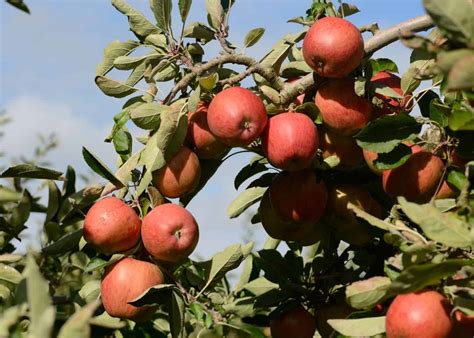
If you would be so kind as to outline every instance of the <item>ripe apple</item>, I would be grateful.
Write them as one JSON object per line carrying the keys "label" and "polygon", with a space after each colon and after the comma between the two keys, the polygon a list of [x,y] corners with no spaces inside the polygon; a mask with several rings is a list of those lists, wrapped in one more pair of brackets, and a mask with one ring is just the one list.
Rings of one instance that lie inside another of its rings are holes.
{"label": "ripe apple", "polygon": [[144,306],[138,307],[127,303],[138,297],[150,287],[164,283],[164,278],[162,273],[158,266],[154,264],[127,257],[107,267],[103,276],[100,289],[102,302],[105,309],[110,316],[115,317],[130,319],[140,322],[149,319],[156,309],[156,307],[150,307]]}
{"label": "ripe apple", "polygon": [[443,161],[432,153],[424,150],[418,144],[411,147],[412,153],[411,157],[402,165],[394,169],[384,171],[382,178],[383,189],[390,197],[395,198],[398,196],[403,196],[409,201],[420,203],[427,203],[435,193],[439,183],[442,178],[444,167]]}
{"label": "ripe apple", "polygon": [[338,78],[346,76],[358,67],[364,56],[364,42],[359,29],[347,20],[335,17],[325,17],[315,22],[307,32],[303,42],[303,46],[302,50],[305,61],[315,72],[324,77],[334,78]]}
{"label": "ripe apple", "polygon": [[164,196],[171,198],[179,197],[194,190],[199,182],[201,170],[199,159],[195,153],[188,148],[183,146],[169,162],[163,167],[153,172],[153,183]]}
{"label": "ripe apple", "polygon": [[132,208],[121,200],[115,197],[106,197],[94,203],[87,213],[84,221],[83,230],[83,238],[98,251],[107,254],[112,254],[128,250],[134,247],[138,243],[140,236],[141,221],[139,217]]}
{"label": "ripe apple", "polygon": [[287,221],[294,221],[300,223],[316,223],[325,212],[328,196],[326,186],[323,181],[318,180],[314,171],[307,170],[292,172],[282,172],[277,175],[271,184],[269,191],[271,204],[273,209],[280,219]]}
{"label": "ripe apple", "polygon": [[270,201],[269,190],[267,190],[263,196],[259,206],[258,211],[262,225],[269,236],[273,238],[288,241],[294,241],[304,246],[311,245],[320,240],[322,235],[320,227],[310,223],[299,223],[292,221],[285,221],[279,218],[273,209]]}
{"label": "ripe apple", "polygon": [[328,81],[321,86],[316,93],[315,102],[321,113],[324,124],[338,134],[347,135],[352,135],[365,126],[373,117],[371,104],[364,98],[357,95],[354,89],[354,80],[350,78],[342,78],[340,79],[333,79]]}
{"label": "ripe apple", "polygon": [[395,113],[399,113],[411,110],[411,108],[405,106],[410,97],[408,96],[405,97],[404,93],[401,88],[401,78],[391,72],[383,71],[375,74],[371,79],[371,83],[375,85],[379,85],[386,86],[392,89],[394,92],[403,97],[404,98],[398,100],[395,98],[389,97],[379,93],[375,93],[375,97],[383,101],[383,107],[376,107],[375,112],[378,116],[386,115]]}
{"label": "ripe apple", "polygon": [[356,141],[353,137],[349,136],[340,135],[326,128],[321,128],[319,133],[320,137],[320,148],[322,151],[322,157],[325,158],[336,155],[340,160],[339,167],[353,168],[362,162],[363,155],[362,154],[362,149],[357,145]]}
{"label": "ripe apple", "polygon": [[454,198],[458,196],[460,192],[456,187],[452,185],[445,179],[442,184],[436,195],[436,199],[443,199]]}
{"label": "ripe apple", "polygon": [[214,97],[209,106],[207,116],[207,121],[211,132],[222,142],[231,147],[247,146],[258,138],[264,129],[267,122],[267,115],[264,104],[258,96],[249,90],[241,87],[231,87],[220,92]]}
{"label": "ripe apple", "polygon": [[344,319],[350,315],[355,310],[345,303],[339,303],[324,307],[318,308],[316,310],[315,316],[317,329],[319,334],[324,338],[330,337],[334,330],[327,322],[328,320],[333,319]]}
{"label": "ripe apple", "polygon": [[278,114],[270,118],[262,134],[262,149],[269,161],[276,167],[290,171],[296,171],[308,168],[311,164],[316,154],[318,148],[319,142],[317,129],[313,121],[305,114],[293,112],[287,112]]}
{"label": "ripe apple", "polygon": [[374,162],[377,159],[378,155],[376,152],[368,151],[370,150],[363,149],[362,152],[363,152],[363,156],[365,160],[367,165],[372,172],[380,176],[383,174],[383,170],[376,168]]}
{"label": "ripe apple", "polygon": [[335,234],[343,240],[351,244],[358,245],[364,245],[371,241],[373,237],[369,228],[360,223],[352,210],[348,209],[348,204],[351,203],[370,214],[377,217],[382,217],[383,212],[381,207],[378,203],[362,185],[339,185],[328,188],[328,202],[326,215],[329,223],[335,230]]}
{"label": "ripe apple", "polygon": [[188,116],[188,123],[187,140],[198,157],[204,159],[210,159],[215,158],[223,154],[226,150],[227,146],[218,140],[210,131],[207,120],[208,104],[200,101],[195,112],[190,112]]}
{"label": "ripe apple", "polygon": [[436,291],[421,291],[421,292],[398,295],[390,305],[386,317],[386,330],[387,338],[399,337],[412,338],[417,338],[421,336],[426,337],[436,337],[438,338],[449,337],[453,328],[453,322],[450,317],[451,305],[445,297]]}
{"label": "ripe apple", "polygon": [[193,251],[198,243],[199,235],[199,231],[197,223],[192,214],[184,208],[175,204],[168,203],[156,207],[144,217],[141,230],[142,241],[146,249],[153,257],[159,261],[173,264],[181,262],[187,258]]}
{"label": "ripe apple", "polygon": [[305,309],[300,305],[285,312],[274,318],[270,322],[270,329],[272,338],[286,338],[290,337],[295,338],[312,338],[316,330],[316,325],[315,318]]}
{"label": "ripe apple", "polygon": [[453,332],[451,336],[458,338],[472,338],[474,335],[474,316],[469,316],[458,310],[454,314],[454,319],[455,323]]}

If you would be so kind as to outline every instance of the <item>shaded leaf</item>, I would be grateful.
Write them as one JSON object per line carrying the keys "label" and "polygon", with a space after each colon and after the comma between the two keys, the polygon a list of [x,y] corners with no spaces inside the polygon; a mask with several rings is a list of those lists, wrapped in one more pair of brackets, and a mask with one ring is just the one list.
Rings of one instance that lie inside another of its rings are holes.
{"label": "shaded leaf", "polygon": [[258,278],[253,280],[243,286],[243,289],[245,289],[250,292],[255,296],[259,296],[272,290],[280,289],[279,288],[279,284],[274,283],[270,281],[264,277],[260,277]]}
{"label": "shaded leaf", "polygon": [[204,24],[199,22],[195,22],[186,27],[184,31],[184,36],[187,37],[194,38],[202,41],[205,43],[209,42],[210,40],[214,39],[215,31],[210,28]]}
{"label": "shaded leaf", "polygon": [[156,285],[149,288],[140,295],[128,303],[137,306],[142,306],[149,305],[147,306],[157,305],[161,305],[167,303],[170,299],[172,291],[180,292],[176,285],[172,284],[159,284],[161,285]]}
{"label": "shaded leaf", "polygon": [[378,73],[378,72],[387,71],[395,73],[398,73],[398,68],[395,62],[387,58],[380,58],[376,59],[370,59],[370,64],[372,68],[372,75],[374,75]]}
{"label": "shaded leaf", "polygon": [[30,11],[28,7],[23,0],[6,0],[6,2],[18,9],[27,13],[30,14]]}
{"label": "shaded leaf", "polygon": [[356,5],[346,3],[342,3],[340,7],[338,8],[338,12],[342,17],[346,17],[357,13],[361,11],[355,6]]}
{"label": "shaded leaf", "polygon": [[58,334],[58,338],[86,338],[90,337],[91,331],[89,321],[92,317],[95,311],[100,305],[100,301],[96,301],[86,305],[72,315],[61,328]]}
{"label": "shaded leaf", "polygon": [[108,167],[104,163],[88,150],[83,146],[82,151],[83,157],[85,161],[92,170],[96,173],[110,182],[116,186],[123,186],[123,183],[117,178],[114,175]]}
{"label": "shaded leaf", "polygon": [[[261,172],[268,170],[264,163],[263,163],[259,160],[255,160],[257,161],[253,161],[242,168],[236,176],[234,180],[234,188],[237,190],[241,185],[243,183],[248,179],[253,176]],[[261,157],[261,159],[266,159],[263,157]]]}
{"label": "shaded leaf", "polygon": [[185,306],[184,299],[182,295],[179,291],[172,292],[170,303],[171,303],[169,315],[169,319],[171,335],[174,338],[183,337],[183,330],[185,322]]}
{"label": "shaded leaf", "polygon": [[164,111],[169,111],[172,109],[168,106],[162,105],[156,102],[152,102],[150,103],[146,103],[136,107],[130,110],[130,114],[131,118],[135,124],[139,127],[143,129],[153,130],[159,127],[161,119],[161,113]]}
{"label": "shaded leaf", "polygon": [[179,0],[179,3],[178,3],[180,15],[183,23],[185,22],[190,10],[192,4],[192,0]]}
{"label": "shaded leaf", "polygon": [[82,236],[82,229],[78,229],[63,236],[49,245],[43,248],[42,251],[47,254],[52,255],[64,254],[71,251],[78,249],[79,242]]}
{"label": "shaded leaf", "polygon": [[92,258],[87,265],[84,270],[84,273],[88,273],[97,270],[104,268],[118,261],[124,257],[126,256],[123,254],[115,254],[111,256],[109,260],[106,260],[97,256]]}
{"label": "shaded leaf", "polygon": [[46,179],[57,180],[61,177],[63,173],[61,172],[28,164],[22,164],[6,169],[0,176],[0,177],[5,178],[12,178],[14,177],[23,178]]}
{"label": "shaded leaf", "polygon": [[387,153],[379,154],[377,158],[374,162],[374,164],[377,169],[384,170],[393,169],[398,167],[402,165],[409,159],[412,154],[411,148],[403,144],[398,144],[394,149]]}

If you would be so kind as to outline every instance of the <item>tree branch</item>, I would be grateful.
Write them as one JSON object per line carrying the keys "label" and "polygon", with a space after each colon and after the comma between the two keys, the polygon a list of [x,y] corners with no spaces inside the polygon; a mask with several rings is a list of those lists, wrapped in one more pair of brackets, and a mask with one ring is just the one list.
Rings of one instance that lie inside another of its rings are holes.
{"label": "tree branch", "polygon": [[[398,40],[402,31],[420,32],[432,28],[434,25],[431,19],[428,15],[424,15],[405,21],[385,30],[380,31],[367,41],[364,45],[366,55],[370,55],[382,48]],[[281,91],[280,96],[282,105],[287,105],[292,101],[301,93],[314,84],[314,78],[319,77],[314,74],[308,74],[297,81],[296,81]]]}
{"label": "tree branch", "polygon": [[280,91],[283,87],[283,84],[275,72],[272,67],[264,67],[261,65],[254,59],[248,56],[241,54],[224,54],[212,59],[208,62],[191,68],[191,72],[185,76],[177,83],[164,100],[165,104],[169,103],[176,95],[181,90],[187,87],[194,79],[194,78],[215,67],[223,64],[232,63],[241,65],[245,65],[252,69],[252,73],[257,73],[263,77],[274,86],[273,87]]}

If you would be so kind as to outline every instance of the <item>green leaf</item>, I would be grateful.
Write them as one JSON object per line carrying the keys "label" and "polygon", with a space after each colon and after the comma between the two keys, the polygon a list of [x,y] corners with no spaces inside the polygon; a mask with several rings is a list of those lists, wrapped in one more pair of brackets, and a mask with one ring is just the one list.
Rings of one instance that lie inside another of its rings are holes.
{"label": "green leaf", "polygon": [[409,159],[412,154],[411,148],[403,144],[399,144],[399,145],[395,147],[391,152],[379,154],[377,158],[374,162],[374,164],[377,169],[384,170],[393,169],[398,167],[402,165]]}
{"label": "green leaf", "polygon": [[235,287],[234,292],[240,292],[246,284],[250,281],[254,264],[254,260],[252,255],[250,255],[244,260],[243,265],[242,273],[240,275],[239,280]]}
{"label": "green leaf", "polygon": [[[212,259],[211,259],[209,272],[207,274],[207,281],[205,285],[201,291],[201,293],[211,285],[218,281],[228,272],[232,270],[237,268],[246,256],[243,251],[248,251],[248,249],[244,250],[240,244],[235,244],[228,247],[222,251],[214,255]],[[249,243],[248,245],[253,246],[253,243]]]}
{"label": "green leaf", "polygon": [[474,13],[471,0],[446,1],[442,0],[423,0],[424,7],[435,23],[443,32],[449,40],[458,42],[470,47],[474,47]]}
{"label": "green leaf", "polygon": [[402,75],[401,82],[401,89],[403,93],[407,94],[411,94],[420,85],[421,81],[421,77],[422,72],[426,70],[426,69],[434,64],[434,60],[418,60],[411,63],[407,71]]}
{"label": "green leaf", "polygon": [[387,58],[379,58],[377,59],[370,59],[370,64],[372,68],[372,75],[374,75],[380,72],[385,71],[396,73],[400,72],[399,71],[397,66],[396,63],[391,60]]}
{"label": "green leaf", "polygon": [[186,27],[184,31],[184,35],[185,37],[194,38],[200,40],[204,43],[206,43],[214,39],[215,31],[210,28],[204,24],[199,22],[195,22]]}
{"label": "green leaf", "polygon": [[119,11],[123,14],[127,16],[129,22],[130,30],[136,34],[139,38],[143,39],[151,34],[155,34],[160,33],[157,27],[152,24],[147,20],[144,15],[132,7],[124,0],[112,0],[112,5]]}
{"label": "green leaf", "polygon": [[124,84],[126,86],[133,87],[144,78],[145,71],[147,68],[147,62],[144,62],[140,64],[132,71],[127,79]]}
{"label": "green leaf", "polygon": [[453,215],[449,213],[443,213],[433,206],[428,204],[422,205],[408,202],[402,197],[399,198],[399,203],[403,211],[412,221],[420,226],[427,237],[435,241],[454,248],[464,248],[473,247],[474,243],[470,235],[470,229],[469,225]]}
{"label": "green leaf", "polygon": [[4,253],[6,254],[0,254],[0,262],[3,263],[16,263],[22,260],[24,256],[19,254]]}
{"label": "green leaf", "polygon": [[157,26],[164,32],[171,32],[171,22],[172,0],[150,0],[150,6],[153,13],[157,22]]}
{"label": "green leaf", "polygon": [[374,88],[375,93],[388,97],[392,98],[401,99],[403,98],[403,96],[399,94],[393,89],[391,87],[380,82],[372,82],[370,87]]}
{"label": "green leaf", "polygon": [[86,282],[78,292],[80,297],[87,303],[93,302],[94,301],[98,299],[100,295],[100,289],[101,281],[99,280],[91,280],[87,282]]}
{"label": "green leaf", "polygon": [[448,117],[451,111],[450,107],[444,104],[438,99],[433,99],[430,103],[429,110],[430,108],[429,116],[431,120],[435,121],[442,127],[446,127],[448,124]]}
{"label": "green leaf", "polygon": [[347,208],[355,213],[356,216],[361,218],[368,222],[371,225],[386,231],[388,231],[392,228],[391,224],[380,219],[370,214],[351,203],[348,203],[348,204]]}
{"label": "green leaf", "polygon": [[243,46],[244,48],[253,46],[254,45],[259,41],[265,32],[265,29],[263,28],[255,28],[248,32],[244,39],[244,44]]}
{"label": "green leaf", "polygon": [[25,269],[23,273],[26,278],[27,298],[28,299],[30,323],[28,327],[29,337],[41,338],[50,337],[53,329],[55,317],[55,307],[51,305],[51,301],[49,293],[49,288],[48,281],[43,277],[35,260],[32,254],[30,252],[27,256]]}
{"label": "green leaf", "polygon": [[84,270],[84,273],[88,273],[97,270],[102,269],[118,261],[124,257],[126,256],[123,254],[115,254],[111,256],[109,260],[106,260],[97,256],[92,258],[87,265]]}
{"label": "green leaf", "polygon": [[214,29],[219,30],[220,28],[220,24],[221,24],[224,12],[222,7],[221,0],[206,0],[206,7],[208,14],[208,19],[209,23]]}
{"label": "green leaf", "polygon": [[157,66],[156,68],[156,72],[153,77],[154,80],[158,82],[165,82],[175,78],[178,72],[178,68],[176,64],[167,59],[163,59]]}
{"label": "green leaf", "polygon": [[392,283],[389,288],[389,293],[396,294],[414,292],[425,288],[431,286],[439,284],[442,279],[452,276],[461,268],[464,266],[470,266],[474,265],[474,261],[466,259],[453,259],[438,263],[430,263],[414,265],[404,269]]}
{"label": "green leaf", "polygon": [[179,290],[176,285],[172,284],[159,284],[161,285],[156,285],[149,288],[140,295],[128,303],[137,306],[146,306],[161,305],[167,303],[170,299],[172,291],[179,292]]}
{"label": "green leaf", "polygon": [[2,178],[16,178],[14,177],[22,178],[45,179],[58,180],[64,174],[61,172],[28,164],[22,164],[6,169],[0,176]]}
{"label": "green leaf", "polygon": [[259,296],[270,291],[279,289],[279,284],[274,283],[270,281],[264,277],[260,277],[258,278],[253,280],[246,284],[246,285],[242,288],[250,292],[255,296]]}
{"label": "green leaf", "polygon": [[352,307],[356,309],[370,309],[383,300],[387,293],[388,288],[392,281],[387,277],[382,277],[376,276],[365,280],[357,281],[353,283],[346,287],[346,300],[348,304]]}
{"label": "green leaf", "polygon": [[6,0],[6,2],[18,9],[27,13],[30,14],[30,11],[28,7],[23,0]]}
{"label": "green leaf", "polygon": [[385,315],[380,317],[376,317],[355,319],[331,319],[327,321],[330,326],[336,331],[346,336],[353,337],[366,337],[373,336],[381,334],[385,332]]}
{"label": "green leaf", "polygon": [[51,244],[47,246],[42,249],[43,252],[49,255],[55,255],[64,254],[71,251],[78,249],[79,242],[82,236],[82,229],[78,229],[63,236]]}
{"label": "green leaf", "polygon": [[22,196],[22,193],[2,186],[0,186],[0,203],[9,202],[16,202],[20,200]]}
{"label": "green leaf", "polygon": [[268,170],[268,169],[262,161],[266,162],[265,158],[259,155],[260,159],[255,160],[245,166],[239,171],[234,180],[234,187],[237,191],[241,185],[243,183],[248,179],[253,176],[261,172]]}
{"label": "green leaf", "polygon": [[18,284],[22,279],[22,277],[20,273],[14,268],[8,265],[1,263],[0,264],[0,281],[7,282],[13,284]]}
{"label": "green leaf", "polygon": [[103,58],[101,62],[97,67],[96,71],[96,75],[101,76],[105,75],[112,69],[114,65],[114,61],[119,57],[127,55],[133,52],[136,48],[140,46],[138,42],[130,40],[123,42],[116,40],[107,45],[107,46],[104,50],[104,54]]}
{"label": "green leaf", "polygon": [[179,5],[179,10],[182,22],[184,23],[186,20],[190,10],[192,4],[192,0],[179,0],[178,7]]}
{"label": "green leaf", "polygon": [[170,303],[171,303],[170,307],[170,311],[168,315],[169,317],[170,329],[172,338],[178,338],[183,337],[183,330],[185,322],[185,307],[184,298],[180,291],[174,291],[171,296]]}
{"label": "green leaf", "polygon": [[260,200],[267,189],[267,187],[253,187],[244,191],[235,199],[231,203],[227,209],[227,215],[231,218],[237,217],[245,211],[246,209]]}
{"label": "green leaf", "polygon": [[140,128],[149,130],[153,130],[159,127],[161,119],[161,113],[164,111],[169,111],[172,109],[168,106],[162,105],[156,102],[152,102],[150,103],[146,103],[136,107],[130,110],[130,114],[131,118],[136,125]]}
{"label": "green leaf", "polygon": [[213,73],[207,76],[203,76],[199,78],[199,83],[200,87],[206,91],[212,91],[215,87],[219,78],[217,73]]}
{"label": "green leaf", "polygon": [[117,178],[114,175],[108,167],[104,163],[88,150],[84,146],[82,149],[83,158],[88,165],[93,171],[113,184],[117,186],[123,186],[122,182]]}
{"label": "green leaf", "polygon": [[116,58],[113,62],[115,68],[121,70],[128,70],[136,68],[139,65],[147,59],[152,58],[159,58],[160,56],[159,54],[155,53],[146,55],[138,56],[120,56]]}
{"label": "green leaf", "polygon": [[461,130],[474,131],[474,110],[469,111],[469,110],[462,108],[464,107],[459,107],[455,104],[451,109],[451,114],[448,124],[450,129],[455,131],[457,130]]}
{"label": "green leaf", "polygon": [[420,109],[422,116],[426,117],[430,117],[431,106],[430,108],[430,106],[432,101],[439,98],[438,94],[431,90],[428,90],[428,91],[417,96],[418,105]]}
{"label": "green leaf", "polygon": [[4,310],[0,319],[0,337],[11,337],[13,333],[9,330],[19,323],[22,319],[22,318],[26,316],[28,308],[26,303],[16,305],[9,307]]}
{"label": "green leaf", "polygon": [[355,136],[358,145],[367,150],[379,153],[386,153],[391,151],[397,147],[401,141],[412,139],[418,135],[421,130],[422,125],[417,122],[415,118],[405,114],[401,114],[397,115],[388,115],[370,122],[368,125],[357,134]]}
{"label": "green leaf", "polygon": [[281,76],[287,78],[291,78],[295,77],[304,76],[312,72],[312,70],[307,64],[305,61],[291,61],[293,62],[285,63],[281,68]]}
{"label": "green leaf", "polygon": [[95,83],[104,94],[109,96],[118,98],[122,98],[131,94],[137,91],[137,89],[112,79],[110,79],[104,76],[97,76],[95,79]]}
{"label": "green leaf", "polygon": [[451,170],[448,175],[447,178],[448,183],[452,185],[456,188],[461,191],[464,187],[467,181],[467,180],[466,176],[462,173],[458,171],[454,170]]}
{"label": "green leaf", "polygon": [[61,194],[59,189],[55,183],[54,182],[54,181],[49,180],[48,183],[48,192],[49,190],[48,199],[48,206],[46,214],[45,223],[52,220],[57,213],[59,209],[59,205],[61,198]]}
{"label": "green leaf", "polygon": [[100,301],[97,300],[92,303],[87,304],[72,315],[61,328],[58,334],[58,338],[90,338],[91,332],[89,321],[93,316],[95,311],[100,306]]}
{"label": "green leaf", "polygon": [[342,17],[346,17],[357,13],[361,11],[355,6],[356,5],[346,3],[342,3],[340,7],[338,8],[338,12]]}
{"label": "green leaf", "polygon": [[138,166],[139,160],[143,149],[141,149],[133,155],[116,171],[114,176],[122,182],[123,184],[116,185],[112,183],[108,183],[103,189],[102,196],[107,195],[113,191],[119,189],[125,185],[126,186],[130,181],[132,177],[132,171]]}
{"label": "green leaf", "polygon": [[127,322],[115,317],[111,317],[108,313],[104,311],[101,315],[91,318],[89,322],[93,325],[96,326],[109,329],[113,329],[117,330],[123,328],[127,326]]}
{"label": "green leaf", "polygon": [[454,64],[449,73],[448,78],[448,84],[447,88],[451,90],[469,90],[474,88],[474,66],[473,68],[474,60],[474,55],[469,55],[471,56],[466,56]]}
{"label": "green leaf", "polygon": [[133,142],[131,134],[128,130],[124,129],[122,129],[116,133],[114,139],[113,137],[113,142],[116,153],[119,154],[122,160],[125,161],[129,158],[132,151],[132,142]]}

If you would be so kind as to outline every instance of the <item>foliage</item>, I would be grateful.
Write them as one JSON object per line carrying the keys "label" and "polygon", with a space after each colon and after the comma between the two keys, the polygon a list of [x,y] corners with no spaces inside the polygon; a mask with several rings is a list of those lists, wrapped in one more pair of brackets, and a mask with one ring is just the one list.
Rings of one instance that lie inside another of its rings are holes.
{"label": "foliage", "polygon": [[[166,199],[152,185],[152,172],[166,165],[185,142],[189,113],[195,111],[199,101],[209,102],[215,94],[250,77],[269,114],[290,109],[307,113],[319,126],[322,121],[317,107],[311,102],[318,80],[304,61],[299,43],[305,36],[305,27],[324,16],[348,16],[358,11],[355,6],[343,2],[338,8],[331,1],[315,0],[304,16],[289,20],[303,26],[301,32],[283,36],[259,62],[242,53],[256,44],[265,32],[263,28],[251,29],[239,46],[227,40],[229,17],[234,1],[206,0],[207,22],[186,23],[192,0],[180,0],[174,9],[172,0],[151,0],[151,10],[157,22],[153,23],[124,0],[112,0],[112,5],[127,18],[135,40],[111,42],[105,49],[103,59],[96,69],[95,83],[104,94],[116,98],[130,97],[114,117],[114,124],[106,140],[114,145],[118,160],[118,170],[113,171],[88,149],[83,148],[84,159],[91,169],[108,182],[100,186],[77,188],[75,170],[69,166],[65,174],[30,162],[5,169],[0,177],[5,184],[0,189],[0,335],[46,337],[54,334],[63,337],[112,336],[125,337],[171,336],[212,337],[265,337],[273,315],[295,304],[302,304],[318,318],[326,309],[341,305],[351,307],[351,314],[330,318],[328,322],[339,336],[373,336],[385,333],[384,317],[376,305],[387,305],[396,294],[431,288],[440,289],[463,313],[472,314],[474,301],[473,268],[474,224],[472,177],[474,162],[456,163],[455,156],[473,159],[474,98],[472,69],[474,49],[473,13],[467,0],[451,5],[442,0],[424,0],[424,5],[436,26],[426,37],[405,32],[400,37],[405,45],[413,49],[410,66],[401,79],[402,97],[387,86],[373,88],[368,80],[378,71],[399,71],[392,60],[367,57],[355,72],[357,93],[380,106],[376,93],[398,100],[409,97],[412,105],[418,104],[422,116],[391,114],[373,120],[354,137],[361,148],[379,153],[376,166],[383,169],[400,167],[409,158],[404,145],[413,143],[422,144],[442,158],[445,164],[444,178],[461,192],[456,199],[432,199],[429,204],[416,204],[401,198],[393,202],[383,194],[380,179],[364,165],[342,171],[332,159],[318,155],[314,168],[327,184],[343,183],[360,185],[375,197],[385,211],[385,217],[375,217],[356,204],[348,206],[357,217],[357,227],[338,234],[329,217],[324,217],[314,226],[323,229],[319,240],[308,248],[290,240],[285,248],[279,246],[281,241],[269,237],[263,248],[254,248],[253,243],[231,245],[204,262],[187,259],[182,265],[172,268],[163,267],[167,283],[149,288],[132,303],[136,305],[159,305],[152,320],[141,324],[110,317],[100,304],[100,281],[104,268],[127,255],[139,255],[141,247],[109,256],[97,253],[82,237],[83,216],[97,199],[114,192],[137,209],[142,217]],[[258,141],[244,148],[257,155],[235,175],[235,189],[252,180],[228,207],[228,217],[237,217],[260,200],[275,175],[275,168],[264,158]],[[33,211],[44,214],[42,251],[17,254],[11,240],[18,238]],[[182,197],[180,201],[185,206],[208,181],[227,157],[225,153],[218,158],[201,161],[202,171],[200,184],[193,193]],[[42,180],[48,190],[47,205],[25,187],[26,178]],[[144,146],[133,152],[130,122],[147,133],[138,139]],[[206,59],[204,49],[211,40],[219,41],[223,52],[214,58]],[[156,97],[159,82],[170,82],[174,87],[162,101]],[[364,229],[370,233],[370,240],[364,245],[348,243]],[[177,9],[182,22],[180,33],[173,32],[171,20]],[[113,79],[109,74],[113,69],[129,72],[124,81]],[[229,281],[228,272],[241,266],[242,271],[236,284]],[[247,69],[240,74],[226,64],[244,65]],[[305,91],[307,96],[302,104],[293,103],[295,97]],[[416,90],[423,81],[432,83],[429,89]],[[293,84],[285,85],[283,79],[302,77]],[[147,84],[146,92],[138,88],[138,84]],[[257,213],[251,223],[261,222]]]}

